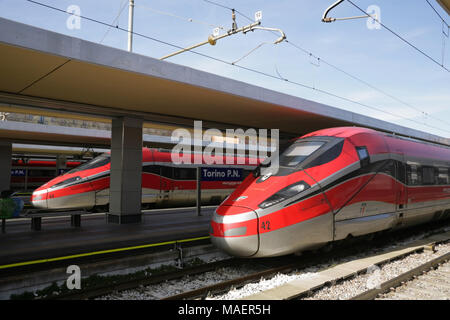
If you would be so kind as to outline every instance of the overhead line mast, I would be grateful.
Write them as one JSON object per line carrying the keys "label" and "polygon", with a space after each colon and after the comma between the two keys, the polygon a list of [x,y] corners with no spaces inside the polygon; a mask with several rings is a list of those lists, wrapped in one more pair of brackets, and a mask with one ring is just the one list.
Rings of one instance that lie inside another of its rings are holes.
{"label": "overhead line mast", "polygon": [[133,32],[134,14],[134,0],[129,0],[129,12],[128,31],[128,51],[131,52],[132,52],[133,40]]}

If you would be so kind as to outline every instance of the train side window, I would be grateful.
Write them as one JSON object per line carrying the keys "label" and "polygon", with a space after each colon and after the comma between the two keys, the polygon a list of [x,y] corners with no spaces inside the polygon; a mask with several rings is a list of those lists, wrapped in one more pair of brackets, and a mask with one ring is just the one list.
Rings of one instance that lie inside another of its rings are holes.
{"label": "train side window", "polygon": [[406,167],[405,163],[398,161],[396,161],[397,167],[397,179],[402,183],[406,184]]}
{"label": "train side window", "polygon": [[194,168],[173,168],[174,178],[174,179],[179,180],[196,180],[196,169]]}
{"label": "train side window", "polygon": [[161,176],[171,179],[173,179],[173,168],[171,167],[165,166],[161,166]]}
{"label": "train side window", "polygon": [[449,180],[449,169],[445,168],[438,168],[438,184],[441,185],[446,185],[450,183]]}
{"label": "train side window", "polygon": [[395,177],[395,168],[394,161],[392,160],[388,160],[384,165],[382,169],[379,171],[393,177]]}
{"label": "train side window", "polygon": [[366,147],[364,146],[359,146],[361,147],[356,147],[356,150],[358,155],[361,162],[361,167],[363,167],[369,164],[370,162],[370,157]]}
{"label": "train side window", "polygon": [[435,168],[433,167],[423,166],[422,169],[422,183],[425,185],[434,185],[435,183]]}
{"label": "train side window", "polygon": [[422,171],[420,168],[420,166],[413,164],[408,164],[407,167],[407,175],[408,185],[421,185],[422,183]]}
{"label": "train side window", "polygon": [[160,175],[160,166],[154,165],[147,165],[143,167],[142,171],[146,173],[150,173],[158,175]]}

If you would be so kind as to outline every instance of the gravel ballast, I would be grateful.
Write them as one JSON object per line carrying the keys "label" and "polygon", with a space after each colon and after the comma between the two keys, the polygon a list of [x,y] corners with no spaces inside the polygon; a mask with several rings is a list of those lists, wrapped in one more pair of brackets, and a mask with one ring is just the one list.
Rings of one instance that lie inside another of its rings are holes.
{"label": "gravel ballast", "polygon": [[[338,283],[333,286],[322,288],[306,299],[315,300],[325,299],[330,300],[348,299],[400,274],[416,267],[438,256],[450,251],[450,243],[436,245],[436,252],[428,251],[411,254],[401,259],[390,262],[380,267],[371,268],[369,273],[359,275],[354,278]],[[107,300],[148,300],[159,299],[229,280],[245,276],[258,271],[250,265],[238,267],[227,267],[197,275],[192,275],[158,284],[115,293],[99,298]],[[305,279],[316,276],[319,272],[334,265],[354,260],[411,243],[416,240],[423,238],[425,234],[408,238],[398,243],[351,256],[329,261],[325,263],[283,274],[278,274],[269,278],[261,280],[255,283],[250,283],[238,288],[233,288],[226,293],[206,298],[221,300],[219,299],[231,300],[240,299],[284,284],[297,279]]]}

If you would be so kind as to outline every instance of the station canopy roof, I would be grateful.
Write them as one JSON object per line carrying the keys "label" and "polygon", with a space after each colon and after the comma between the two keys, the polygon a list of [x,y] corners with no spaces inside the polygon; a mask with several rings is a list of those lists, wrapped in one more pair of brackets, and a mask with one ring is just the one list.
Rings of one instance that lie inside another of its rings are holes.
{"label": "station canopy roof", "polygon": [[437,1],[446,12],[450,15],[450,0],[437,0]]}
{"label": "station canopy roof", "polygon": [[138,117],[147,121],[193,126],[193,120],[203,120],[205,126],[220,128],[276,128],[287,134],[299,135],[324,128],[340,126],[363,126],[429,141],[450,145],[450,139],[445,138],[315,102],[179,65],[132,53],[0,18],[0,103],[9,106],[25,106],[60,112],[106,117],[127,116]]}

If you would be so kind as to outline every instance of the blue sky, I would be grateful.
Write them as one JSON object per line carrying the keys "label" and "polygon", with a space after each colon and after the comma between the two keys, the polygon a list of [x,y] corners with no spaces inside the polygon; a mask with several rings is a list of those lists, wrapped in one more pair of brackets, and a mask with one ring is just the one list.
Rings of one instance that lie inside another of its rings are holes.
{"label": "blue sky", "polygon": [[[319,89],[383,110],[388,114],[277,79],[268,77],[187,52],[167,60],[173,62],[286,93],[445,137],[450,137],[450,73],[437,65],[384,29],[374,30],[367,28],[366,19],[343,21],[326,24],[321,22],[322,13],[334,0],[293,0],[261,1],[212,0],[227,7],[234,8],[252,19],[256,11],[261,10],[263,14],[262,24],[266,27],[280,28],[284,31],[289,41],[331,64],[367,82],[396,98],[389,97],[313,58],[286,42],[276,45],[271,44],[278,38],[277,34],[259,30],[245,35],[239,34],[221,40],[214,46],[206,45],[195,50],[228,62],[236,61],[255,48],[260,47],[248,56],[239,61],[239,65]],[[231,28],[231,11],[202,0],[135,0],[135,32],[184,47],[206,40],[216,26],[224,27],[220,34]],[[442,22],[425,0],[393,1],[388,0],[352,0],[365,11],[370,5],[377,5],[381,11],[381,21],[407,40],[441,63],[444,43],[444,65],[450,70],[450,39],[443,35]],[[69,29],[66,23],[69,15],[36,5],[24,0],[0,0],[0,16],[9,19],[95,42],[126,50],[127,46],[127,36],[125,32],[83,19],[80,29]],[[81,8],[81,15],[108,23],[112,23],[127,0],[36,0],[43,3],[65,10],[72,4]],[[172,47],[140,37],[135,36],[133,52],[157,58],[175,51]],[[337,17],[355,16],[362,14],[346,0],[329,15]],[[128,8],[125,7],[116,23],[122,28],[127,28]],[[449,24],[450,18],[435,1],[431,0],[432,4]],[[237,13],[237,26],[247,25],[251,22]]]}

